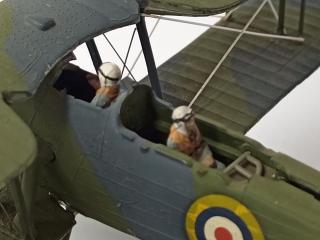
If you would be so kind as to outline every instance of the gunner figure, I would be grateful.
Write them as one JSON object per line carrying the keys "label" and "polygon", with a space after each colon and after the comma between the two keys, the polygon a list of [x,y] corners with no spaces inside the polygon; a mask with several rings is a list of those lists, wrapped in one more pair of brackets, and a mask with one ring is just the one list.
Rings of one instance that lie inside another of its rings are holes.
{"label": "gunner figure", "polygon": [[180,106],[175,108],[172,114],[173,123],[171,127],[169,136],[167,140],[167,146],[180,151],[188,155],[205,166],[210,167],[216,167],[216,162],[212,155],[211,151],[206,142],[202,138],[200,131],[196,124],[194,114],[191,108],[186,106]]}
{"label": "gunner figure", "polygon": [[96,94],[91,103],[95,105],[103,108],[108,107],[111,103],[113,101],[116,99],[119,93],[119,81],[121,77],[121,71],[119,67],[115,64],[110,62],[106,62],[101,65],[98,70],[98,75],[100,83],[100,87],[96,92]]}

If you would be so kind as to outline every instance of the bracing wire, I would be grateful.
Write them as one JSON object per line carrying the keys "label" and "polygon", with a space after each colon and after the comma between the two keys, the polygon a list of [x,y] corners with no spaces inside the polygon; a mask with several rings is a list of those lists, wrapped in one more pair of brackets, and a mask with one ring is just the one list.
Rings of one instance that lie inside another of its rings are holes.
{"label": "bracing wire", "polygon": [[3,203],[0,202],[0,206],[4,214],[7,219],[7,220],[11,227],[11,223],[9,222],[11,222],[10,217],[8,213],[3,204]]}
{"label": "bracing wire", "polygon": [[274,16],[276,20],[277,22],[279,18],[279,17],[275,7],[272,1],[270,0],[268,0],[268,3]]}
{"label": "bracing wire", "polygon": [[[135,67],[141,56],[143,51],[141,50],[143,49],[141,49],[134,62],[133,63],[132,67],[131,65],[130,71],[132,72]],[[160,21],[160,19],[157,19],[157,20],[152,29],[149,35],[149,38],[151,38],[157,27]]]}
{"label": "bracing wire", "polygon": [[122,77],[124,71],[129,55],[131,49],[135,34],[137,29],[135,28],[134,27],[134,31],[133,31],[131,39],[129,45],[126,56],[124,64],[122,69],[121,76]]}
{"label": "bracing wire", "polygon": [[[167,21],[178,22],[192,25],[206,27],[210,28],[215,29],[232,32],[240,33],[243,31],[240,29],[234,28],[217,25],[214,25],[203,23],[191,21],[179,19],[174,19],[176,18],[162,16],[151,14],[141,14],[142,16],[151,18],[167,20]],[[277,34],[264,33],[260,32],[250,31],[244,31],[244,34],[254,36],[266,38],[277,39],[299,42],[304,42],[305,38],[301,37],[289,36]]]}
{"label": "bracing wire", "polygon": [[265,5],[268,1],[269,0],[264,0],[260,6],[252,16],[235,40],[226,52],[209,76],[199,90],[191,101],[188,106],[191,107],[201,94],[212,79],[215,74],[233,49],[239,41],[249,27]]}
{"label": "bracing wire", "polygon": [[129,68],[128,70],[128,68],[123,60],[113,45],[109,40],[105,33],[103,35],[106,40],[109,44],[118,57],[119,59],[123,64],[125,68],[126,68],[130,75],[133,79],[133,80],[137,82],[133,75],[132,74],[130,70]]}
{"label": "bracing wire", "polygon": [[15,240],[22,240],[22,239],[16,236],[12,233],[7,230],[0,227],[0,233],[1,233],[9,237],[10,239]]}

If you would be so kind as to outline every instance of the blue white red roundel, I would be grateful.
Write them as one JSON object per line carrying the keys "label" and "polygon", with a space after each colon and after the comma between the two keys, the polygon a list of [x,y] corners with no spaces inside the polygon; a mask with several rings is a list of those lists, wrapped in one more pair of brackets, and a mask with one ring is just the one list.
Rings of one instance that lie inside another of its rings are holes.
{"label": "blue white red roundel", "polygon": [[186,226],[188,236],[190,240],[264,240],[260,227],[255,218],[247,208],[239,202],[229,197],[221,195],[210,195],[196,201],[191,207],[187,213]]}

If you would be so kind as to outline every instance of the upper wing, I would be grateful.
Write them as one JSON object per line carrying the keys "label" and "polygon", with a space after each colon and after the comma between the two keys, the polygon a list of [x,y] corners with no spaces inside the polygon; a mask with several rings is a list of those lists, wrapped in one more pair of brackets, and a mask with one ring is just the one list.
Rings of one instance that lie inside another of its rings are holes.
{"label": "upper wing", "polygon": [[160,14],[169,15],[184,15],[184,16],[188,15],[195,16],[212,15],[224,12],[248,0],[213,0],[215,1],[209,0],[149,0],[145,10],[146,13]]}
{"label": "upper wing", "polygon": [[[307,40],[303,43],[297,43],[284,40],[277,40],[246,35],[239,42],[195,103],[193,107],[196,112],[219,122],[232,129],[243,133],[247,131],[267,112],[297,85],[313,72],[320,65],[320,0],[309,0],[306,7],[305,26],[304,36]],[[236,33],[210,29],[180,52],[158,68],[164,98],[175,105],[189,103],[236,37]],[[241,29],[252,15],[260,1],[249,1],[241,6],[238,10],[233,13],[231,20],[218,22],[222,25]],[[268,32],[274,32],[276,27],[275,20],[269,7],[265,7],[252,24],[251,31]],[[286,24],[286,30],[289,35],[296,35],[299,21],[300,0],[287,1]]]}
{"label": "upper wing", "polygon": [[120,0],[97,0],[93,1],[83,0],[49,0],[45,1],[39,0],[30,0],[25,4],[21,4],[20,0],[0,1],[0,82],[8,81],[12,86],[16,80],[16,75],[21,78],[30,92],[35,93],[41,82],[52,69],[65,55],[76,47],[81,43],[85,42],[102,33],[110,30],[138,22],[140,17],[139,12],[139,6],[136,1]]}
{"label": "upper wing", "polygon": [[0,189],[3,183],[7,183],[16,177],[20,175],[27,167],[31,165],[35,158],[37,153],[37,146],[35,138],[32,132],[22,120],[0,99],[0,164]]}

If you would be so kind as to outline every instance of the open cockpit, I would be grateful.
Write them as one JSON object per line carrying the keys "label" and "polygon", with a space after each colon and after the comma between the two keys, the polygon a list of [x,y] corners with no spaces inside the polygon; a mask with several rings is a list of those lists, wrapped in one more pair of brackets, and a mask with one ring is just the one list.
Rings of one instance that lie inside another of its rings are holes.
{"label": "open cockpit", "polygon": [[[171,119],[172,109],[168,103],[156,97],[149,86],[141,84],[133,87],[132,91],[125,98],[120,109],[120,118],[124,127],[136,133],[142,138],[147,140],[154,144],[162,145],[164,150],[169,153],[176,152],[166,147],[166,143],[172,121]],[[219,124],[199,116],[197,119],[197,123],[204,138],[213,153],[214,158],[218,160],[225,167],[223,171],[232,178],[239,180],[252,178],[256,174],[264,176],[272,176],[275,172],[275,170],[262,163],[254,152],[259,152],[242,138],[228,130],[219,126]],[[89,103],[95,95],[95,89],[88,81],[87,77],[90,73],[72,64],[68,64],[53,85],[58,90],[65,90],[67,94],[77,99],[85,101]]]}
{"label": "open cockpit", "polygon": [[[124,126],[128,129],[136,133],[141,137],[157,144],[166,145],[166,141],[172,121],[170,117],[172,110],[168,104],[160,100],[154,96],[151,89],[145,85],[135,86],[133,90],[123,102],[120,112],[120,118]],[[205,140],[212,151],[214,156],[219,161],[227,167],[222,171],[232,178],[239,180],[252,178],[254,174],[271,176],[275,171],[271,168],[266,166],[256,157],[254,157],[249,148],[245,149],[250,145],[244,143],[243,139],[238,138],[224,129],[214,125],[214,123],[198,118],[197,123]]]}

